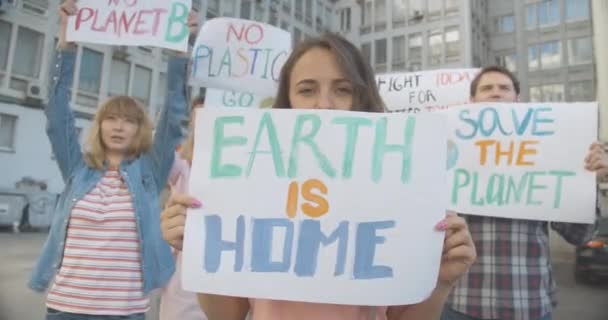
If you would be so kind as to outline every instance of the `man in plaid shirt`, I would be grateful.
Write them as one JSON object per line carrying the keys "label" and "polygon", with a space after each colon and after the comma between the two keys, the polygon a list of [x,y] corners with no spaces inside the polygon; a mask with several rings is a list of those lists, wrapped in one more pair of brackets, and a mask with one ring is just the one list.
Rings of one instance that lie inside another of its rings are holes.
{"label": "man in plaid shirt", "polygon": [[[556,285],[553,278],[549,247],[549,225],[571,244],[577,245],[586,241],[591,235],[594,225],[510,219],[465,215],[469,228],[476,246],[478,258],[467,273],[460,280],[449,298],[441,320],[499,319],[504,320],[550,320],[552,309],[556,302]],[[517,102],[520,91],[519,82],[512,73],[501,67],[493,66],[482,69],[470,85],[471,102]],[[587,157],[585,168],[605,175],[608,167],[605,151],[598,144],[593,144]]]}

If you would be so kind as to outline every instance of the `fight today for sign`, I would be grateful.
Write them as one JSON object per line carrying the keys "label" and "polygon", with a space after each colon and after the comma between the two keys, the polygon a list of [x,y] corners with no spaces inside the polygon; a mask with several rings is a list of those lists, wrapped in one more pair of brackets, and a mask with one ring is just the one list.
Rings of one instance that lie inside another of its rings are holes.
{"label": "fight today for sign", "polygon": [[68,22],[67,37],[68,41],[85,42],[116,45],[140,46],[139,45],[160,47],[187,52],[187,44],[189,33],[187,25],[187,19],[191,6],[191,0],[79,0],[78,5],[78,11],[76,15],[70,18]]}
{"label": "fight today for sign", "polygon": [[[187,215],[184,249],[183,285],[186,290],[228,295],[315,302],[363,305],[400,305],[420,302],[428,296],[436,284],[443,234],[434,230],[434,226],[445,214],[447,195],[437,194],[437,186],[445,184],[445,148],[432,148],[427,146],[446,145],[445,117],[429,113],[415,117],[404,114],[382,114],[324,110],[251,109],[246,112],[232,108],[206,108],[197,113],[194,157],[189,190],[193,196],[205,199],[205,207]],[[326,294],[318,295],[319,286],[325,287]]]}

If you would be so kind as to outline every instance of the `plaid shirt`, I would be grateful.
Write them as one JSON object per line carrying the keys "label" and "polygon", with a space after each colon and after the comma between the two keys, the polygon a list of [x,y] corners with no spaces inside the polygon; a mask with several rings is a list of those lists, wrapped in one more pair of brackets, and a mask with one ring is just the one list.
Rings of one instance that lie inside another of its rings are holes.
{"label": "plaid shirt", "polygon": [[[536,320],[551,312],[556,302],[556,285],[553,278],[549,250],[548,223],[543,221],[520,220],[467,215],[465,217],[477,249],[478,259],[460,280],[448,300],[447,305],[456,311],[479,319],[524,320]],[[581,244],[589,238],[593,229],[593,224],[580,224],[558,223],[552,222],[551,227],[572,244]]]}

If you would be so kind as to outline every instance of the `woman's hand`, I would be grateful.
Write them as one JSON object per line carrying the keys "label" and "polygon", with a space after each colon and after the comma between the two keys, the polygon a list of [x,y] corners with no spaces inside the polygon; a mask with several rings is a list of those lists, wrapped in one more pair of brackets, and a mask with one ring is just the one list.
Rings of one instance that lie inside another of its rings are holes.
{"label": "woman's hand", "polygon": [[75,0],[67,0],[59,6],[59,12],[60,22],[57,47],[59,49],[73,49],[77,46],[72,42],[67,42],[66,38],[68,17],[76,14],[78,10]]}
{"label": "woman's hand", "polygon": [[174,194],[169,199],[166,207],[161,214],[161,230],[163,238],[167,243],[177,250],[182,250],[187,208],[199,208],[202,206],[200,202],[189,195],[183,194]]}
{"label": "woman's hand", "polygon": [[438,287],[449,288],[453,287],[460,277],[465,274],[476,259],[476,249],[467,225],[465,220],[457,215],[453,212],[448,212],[447,217],[437,224],[436,228],[441,231],[445,231],[444,247],[441,262],[438,280]]}

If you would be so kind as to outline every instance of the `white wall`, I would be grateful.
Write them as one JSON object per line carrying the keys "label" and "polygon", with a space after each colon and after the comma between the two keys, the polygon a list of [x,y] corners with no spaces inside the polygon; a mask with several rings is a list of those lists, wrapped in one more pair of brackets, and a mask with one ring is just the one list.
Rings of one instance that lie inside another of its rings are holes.
{"label": "white wall", "polygon": [[[0,187],[4,187],[13,188],[15,183],[25,176],[29,176],[37,180],[47,181],[48,190],[53,193],[58,193],[62,191],[64,185],[56,163],[52,158],[51,147],[45,132],[46,122],[42,109],[35,109],[24,107],[20,105],[3,103],[0,102],[0,113],[13,115],[17,117],[15,132],[14,152],[6,152],[0,151]],[[76,126],[83,128],[83,136],[87,130],[90,121],[82,119],[76,119]]]}

